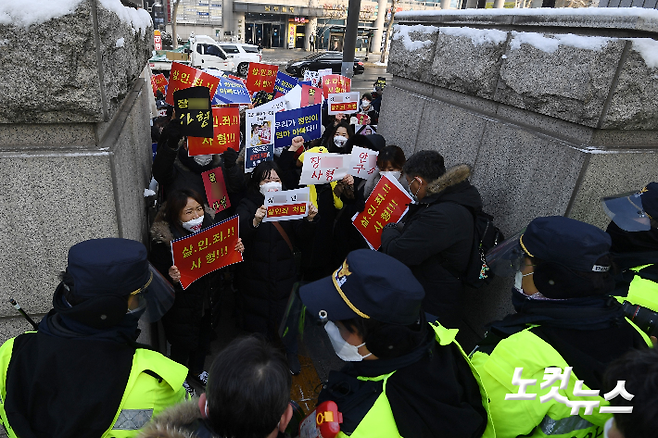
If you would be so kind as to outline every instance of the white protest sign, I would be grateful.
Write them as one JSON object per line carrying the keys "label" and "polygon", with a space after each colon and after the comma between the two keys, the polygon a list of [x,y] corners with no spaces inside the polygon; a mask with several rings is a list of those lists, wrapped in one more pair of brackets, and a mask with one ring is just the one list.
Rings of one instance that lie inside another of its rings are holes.
{"label": "white protest sign", "polygon": [[246,111],[246,128],[247,144],[251,146],[270,144],[274,143],[275,110],[263,110],[260,106],[254,109]]}
{"label": "white protest sign", "polygon": [[349,92],[347,93],[337,93],[328,95],[328,114],[333,115],[341,113],[353,113],[358,112],[359,92]]}
{"label": "white protest sign", "polygon": [[308,216],[308,212],[310,199],[310,189],[306,187],[301,189],[273,192],[268,192],[265,196],[265,205],[267,209],[266,217],[262,219],[264,222],[273,221],[301,219]]}
{"label": "white protest sign", "polygon": [[272,100],[265,104],[261,105],[256,108],[261,111],[267,111],[271,110],[275,112],[285,111],[300,108],[302,88],[298,85],[284,95]]}
{"label": "white protest sign", "polygon": [[374,171],[376,167],[376,163],[378,152],[373,150],[357,146],[354,146],[350,156],[350,174],[363,179],[367,179]]}
{"label": "white protest sign", "polygon": [[326,75],[334,74],[333,73],[332,68],[328,68],[324,69],[318,70],[318,73],[320,77],[321,78]]}
{"label": "white protest sign", "polygon": [[304,73],[304,77],[303,80],[306,81],[310,81],[313,87],[318,87],[320,83],[321,79],[320,75],[318,71],[311,71],[309,70]]}
{"label": "white protest sign", "polygon": [[350,173],[350,162],[351,156],[346,154],[320,153],[316,153],[304,152],[304,159],[300,181],[300,184],[306,185],[315,184],[323,184],[339,180]]}

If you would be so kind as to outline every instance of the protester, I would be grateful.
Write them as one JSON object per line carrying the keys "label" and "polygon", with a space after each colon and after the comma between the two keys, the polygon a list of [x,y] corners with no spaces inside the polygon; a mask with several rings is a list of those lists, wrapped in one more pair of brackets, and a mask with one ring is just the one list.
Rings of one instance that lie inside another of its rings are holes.
{"label": "protester", "polygon": [[[310,203],[307,219],[263,222],[268,210],[264,204],[265,193],[285,190],[278,175],[280,171],[275,162],[267,161],[259,164],[252,173],[246,197],[242,200],[237,210],[240,220],[240,232],[246,249],[243,262],[237,269],[242,325],[245,330],[262,334],[269,340],[276,340],[278,328],[284,315],[286,305],[294,283],[299,279],[294,252],[300,241],[312,240],[315,231],[314,220],[317,214],[317,208]],[[292,374],[298,374],[300,370],[296,344],[286,346]]]}
{"label": "protester", "polygon": [[333,128],[329,127],[329,133],[323,146],[326,146],[330,153],[348,153],[352,151],[346,151],[345,146],[350,136],[350,125],[345,121],[341,122]]}
{"label": "protester", "polygon": [[166,281],[150,268],[144,245],[128,239],[109,238],[84,241],[71,247],[68,253],[68,265],[54,294],[53,309],[41,321],[36,332],[29,332],[4,342],[0,350],[4,370],[0,377],[0,417],[9,437],[44,437],[63,438],[134,437],[149,420],[152,414],[156,415],[166,407],[184,400],[185,392],[182,386],[187,370],[178,364],[136,342],[140,317],[148,318],[148,322],[156,321],[171,303],[173,291]]}
{"label": "protester", "polygon": [[471,167],[461,164],[446,170],[443,157],[437,152],[425,150],[412,155],[402,169],[414,202],[399,224],[387,224],[382,232],[381,251],[401,261],[411,268],[415,276],[423,286],[426,294],[423,303],[423,310],[428,313],[428,320],[437,319],[443,325],[450,328],[464,328],[462,298],[464,287],[460,278],[465,272],[470,257],[474,232],[474,214],[483,207],[478,190],[468,182]]}
{"label": "protester", "polygon": [[359,113],[367,115],[369,119],[369,124],[376,125],[378,124],[379,112],[373,108],[372,103],[374,99],[372,93],[364,93],[362,96],[359,107]]}
{"label": "protester", "polygon": [[402,149],[395,145],[386,145],[379,153],[377,159],[377,168],[365,183],[363,190],[366,200],[383,175],[386,175],[390,178],[398,181],[405,190],[409,190],[407,181],[402,172],[403,167],[406,162],[406,158]]}
{"label": "protester", "polygon": [[291,379],[284,357],[278,350],[263,340],[253,337],[237,338],[217,355],[212,365],[206,391],[200,398],[172,407],[155,418],[138,437],[141,438],[193,438],[230,437],[275,438],[284,432],[293,415],[293,410],[289,402]]}
{"label": "protester", "polygon": [[[210,295],[213,284],[218,282],[222,271],[216,271],[199,279],[183,290],[180,281],[180,271],[172,262],[171,241],[188,236],[212,225],[214,213],[210,209],[204,211],[203,200],[197,192],[187,189],[171,191],[167,200],[158,213],[151,228],[151,250],[149,258],[158,271],[175,285],[176,295],[174,305],[164,316],[163,323],[167,340],[171,345],[170,358],[190,369],[185,386],[190,393],[194,393],[191,381],[197,386],[204,386],[207,380],[207,373],[204,369],[205,358],[210,351],[209,347],[212,333],[212,320],[210,302]],[[242,252],[244,247],[240,238],[234,250]]]}
{"label": "protester", "polygon": [[427,323],[420,306],[425,292],[408,268],[397,260],[378,252],[363,249],[350,253],[342,265],[331,276],[300,287],[299,295],[311,316],[327,323],[323,326],[337,355],[348,363],[339,371],[332,371],[318,398],[318,403],[333,400],[342,414],[341,432],[349,436],[377,437],[392,436],[425,437],[471,437],[494,436],[487,412],[487,397],[465,354],[455,339],[455,331]]}
{"label": "protester", "polygon": [[[575,383],[580,380],[583,391],[603,389],[603,374],[607,365],[630,350],[650,347],[651,343],[648,337],[626,319],[621,305],[607,296],[615,287],[611,274],[610,237],[597,227],[565,217],[541,217],[532,221],[524,231],[503,242],[487,255],[488,265],[498,275],[515,275],[512,302],[517,313],[491,324],[486,337],[472,354],[472,363],[479,372],[490,399],[491,412],[498,436],[544,437],[558,431],[561,436],[602,436],[604,423],[610,418],[610,414],[579,409],[578,415],[571,415],[571,402],[585,395]],[[606,404],[602,396],[587,394],[587,399]],[[559,386],[550,376],[562,374]]]}

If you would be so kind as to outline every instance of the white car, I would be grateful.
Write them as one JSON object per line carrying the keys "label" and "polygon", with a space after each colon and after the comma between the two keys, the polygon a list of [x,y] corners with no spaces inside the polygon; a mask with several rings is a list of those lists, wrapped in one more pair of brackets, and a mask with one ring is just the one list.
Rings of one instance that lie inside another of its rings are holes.
{"label": "white car", "polygon": [[242,76],[247,76],[250,62],[262,62],[262,55],[257,45],[236,43],[219,43],[219,45],[227,55],[229,59],[235,63],[237,67],[237,73]]}

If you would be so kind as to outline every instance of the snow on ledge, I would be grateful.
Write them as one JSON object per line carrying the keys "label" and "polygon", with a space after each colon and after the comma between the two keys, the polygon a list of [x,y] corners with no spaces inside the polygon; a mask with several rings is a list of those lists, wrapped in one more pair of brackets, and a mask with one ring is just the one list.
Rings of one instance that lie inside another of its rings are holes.
{"label": "snow on ledge", "polygon": [[493,29],[477,29],[465,27],[441,27],[440,32],[447,35],[467,37],[471,39],[472,42],[475,46],[487,44],[500,44],[506,41],[507,36],[507,32]]}
{"label": "snow on ledge", "polygon": [[407,51],[414,51],[426,47],[434,42],[430,40],[420,41],[412,41],[410,35],[411,32],[415,32],[432,35],[438,32],[439,28],[435,26],[416,25],[412,26],[404,25],[394,25],[394,33],[393,40],[401,40],[404,46]]}
{"label": "snow on ledge", "polygon": [[522,44],[528,44],[538,49],[548,53],[553,53],[558,49],[560,45],[574,47],[582,49],[597,51],[601,50],[613,39],[606,37],[599,37],[583,36],[571,34],[557,34],[550,37],[544,36],[543,34],[530,32],[517,32],[513,31],[512,34],[513,37],[510,46],[510,50],[519,50]]}
{"label": "snow on ledge", "polygon": [[618,8],[591,7],[587,8],[503,8],[481,9],[471,8],[455,10],[454,9],[440,10],[413,10],[397,12],[394,17],[397,19],[411,18],[417,16],[426,16],[426,17],[447,15],[476,16],[484,16],[488,15],[501,16],[515,15],[520,16],[575,16],[590,17],[594,16],[611,17],[632,17],[646,19],[644,20],[654,19],[658,20],[658,10],[638,7]]}
{"label": "snow on ledge", "polygon": [[640,53],[646,63],[647,67],[652,68],[658,68],[658,41],[654,40],[650,38],[637,38],[632,40],[632,49]]}

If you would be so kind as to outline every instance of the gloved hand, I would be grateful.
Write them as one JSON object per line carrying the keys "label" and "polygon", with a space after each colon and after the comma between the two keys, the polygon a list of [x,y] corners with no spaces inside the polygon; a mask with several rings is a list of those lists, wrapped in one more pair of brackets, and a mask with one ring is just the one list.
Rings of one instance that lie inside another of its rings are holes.
{"label": "gloved hand", "polygon": [[168,137],[167,142],[168,146],[172,149],[177,150],[179,146],[180,141],[183,137],[182,132],[182,127],[179,119],[175,119],[170,121],[166,128],[167,133]]}
{"label": "gloved hand", "polygon": [[232,148],[228,148],[222,155],[224,166],[227,170],[228,169],[234,166],[238,157],[238,152],[237,152]]}

